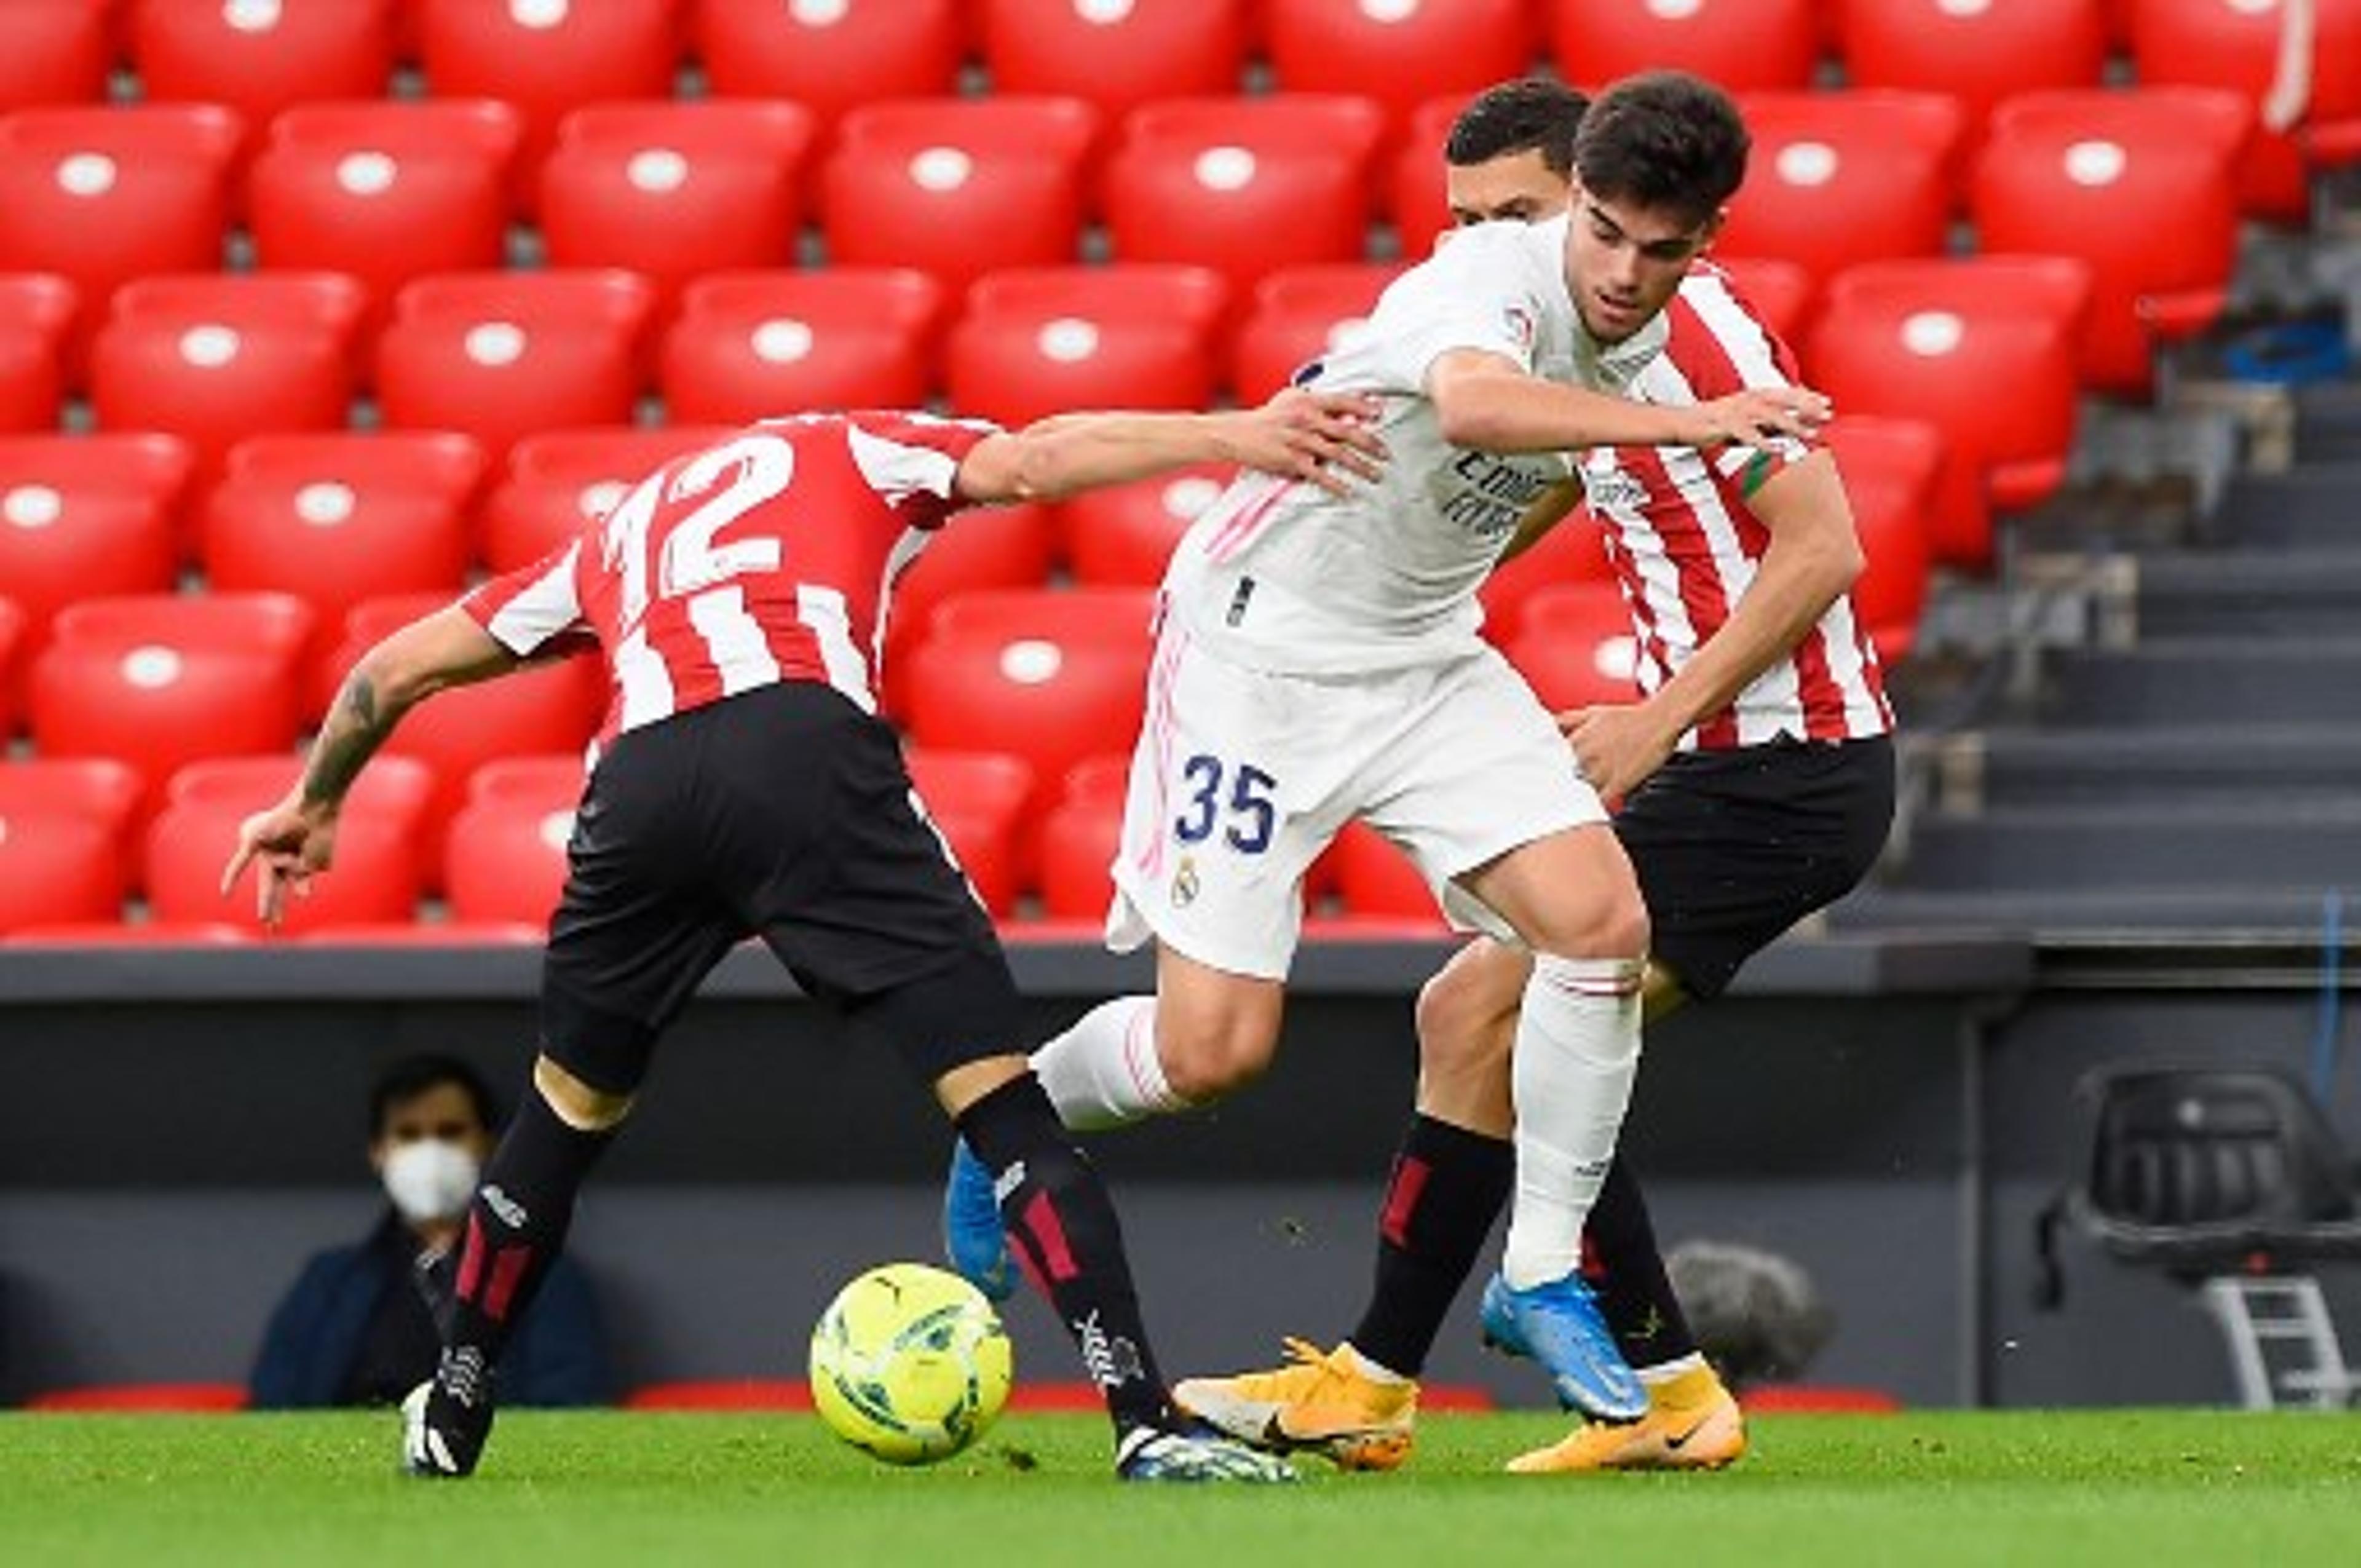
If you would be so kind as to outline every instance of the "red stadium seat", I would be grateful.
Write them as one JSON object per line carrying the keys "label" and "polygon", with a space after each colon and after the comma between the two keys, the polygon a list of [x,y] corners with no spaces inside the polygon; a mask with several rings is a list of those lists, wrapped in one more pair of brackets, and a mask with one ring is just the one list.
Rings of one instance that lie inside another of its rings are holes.
{"label": "red stadium seat", "polygon": [[1232,344],[1229,382],[1240,402],[1257,405],[1289,384],[1296,371],[1325,353],[1343,331],[1365,319],[1388,284],[1403,270],[1396,264],[1338,263],[1283,269],[1266,276],[1255,288],[1252,305]]}
{"label": "red stadium seat", "polygon": [[603,104],[577,110],[561,122],[555,148],[541,168],[539,215],[548,264],[559,268],[609,266],[635,270],[657,285],[660,303],[668,307],[689,280],[723,269],[785,268],[795,263],[802,215],[803,163],[815,130],[810,114],[785,101],[708,100],[692,102]]}
{"label": "red stadium seat", "polygon": [[[328,925],[412,919],[424,887],[420,864],[423,810],[414,803],[407,811],[353,799],[339,817],[334,867],[312,882],[308,895],[291,897],[286,904],[281,929],[298,933]],[[219,887],[223,868],[236,842],[238,827],[258,805],[203,797],[171,800],[150,825],[144,882],[150,913],[168,922],[253,921],[254,872],[248,870],[225,897]]]}
{"label": "red stadium seat", "polygon": [[1112,121],[1143,103],[1162,98],[1234,93],[1239,91],[1250,22],[1246,0],[1134,0],[1111,5],[1104,0],[983,0],[980,7],[983,55],[996,93],[1070,95],[1088,100]]}
{"label": "red stadium seat", "polygon": [[390,427],[456,429],[476,437],[497,458],[522,437],[558,427],[631,423],[642,385],[641,341],[653,303],[650,285],[631,273],[614,270],[455,273],[424,278],[404,287],[397,297],[393,319],[377,342],[376,379],[383,422]]}
{"label": "red stadium seat", "polygon": [[[2361,153],[2361,5],[2354,0],[2315,0],[2301,129],[2293,134],[2257,127],[2237,167],[2242,209],[2250,215],[2287,224],[2301,224],[2312,211],[2307,145],[2321,163],[2342,163]],[[2237,93],[2259,112],[2279,77],[2281,34],[2290,7],[2279,0],[2143,0],[2130,10],[2130,47],[2140,84],[2218,88]],[[2346,145],[2339,154],[2325,151],[2329,137]]]}
{"label": "red stadium seat", "polygon": [[1772,257],[1802,266],[1817,283],[1854,262],[1943,253],[1956,197],[1953,178],[1962,129],[1961,115],[1953,102],[1932,94],[1857,91],[1837,94],[1749,94],[1740,104],[1753,138],[1750,179],[1730,205],[1728,221],[1714,241],[1716,255]]}
{"label": "red stadium seat", "polygon": [[482,481],[486,463],[479,448],[466,436],[442,432],[385,432],[369,434],[265,436],[233,447],[225,477],[205,499],[200,550],[209,586],[217,590],[272,589],[296,594],[312,605],[320,619],[316,637],[334,637],[348,609],[372,594],[441,591],[456,597],[472,556],[471,503]]}
{"label": "red stadium seat", "polygon": [[[247,813],[262,810],[283,797],[302,778],[305,758],[291,751],[269,754],[214,757],[195,761],[175,771],[166,784],[165,799],[168,804],[237,809]],[[357,779],[346,800],[357,809],[413,817],[422,815],[433,801],[436,780],[426,765],[404,756],[377,756]]]}
{"label": "red stadium seat", "polygon": [[0,113],[38,105],[104,103],[115,50],[110,14],[115,0],[46,0],[42,3],[0,5]]}
{"label": "red stadium seat", "polygon": [[829,258],[837,265],[918,267],[957,291],[988,270],[1066,265],[1077,259],[1085,205],[1084,168],[1100,123],[1094,111],[1077,99],[1006,96],[983,99],[907,100],[855,109],[840,122],[836,147],[820,171]]}
{"label": "red stadium seat", "polygon": [[291,272],[158,276],[141,279],[120,289],[91,349],[91,378],[93,418],[100,429],[167,431],[187,442],[201,477],[215,474],[230,445],[256,433],[343,429],[356,389],[354,340],[366,301],[358,283],[338,273]]}
{"label": "red stadium seat", "polygon": [[185,444],[171,435],[155,434],[0,436],[0,583],[24,616],[31,642],[44,641],[52,615],[72,602],[95,596],[167,592],[173,587],[181,554],[181,516],[193,465]]}
{"label": "red stadium seat", "polygon": [[1713,259],[1731,288],[1778,338],[1792,344],[1803,334],[1816,307],[1816,291],[1821,280],[1796,263],[1771,257],[1721,257],[1717,254]]}
{"label": "red stadium seat", "polygon": [[390,921],[309,925],[296,934],[296,939],[305,947],[431,948],[540,945],[546,939],[546,925],[523,922],[444,921]]}
{"label": "red stadium seat", "polygon": [[1129,771],[1128,755],[1113,754],[1087,760],[1068,772],[1060,796],[1039,820],[1036,854],[1044,914],[1051,919],[1097,920],[1104,918],[1114,894],[1110,869],[1119,850]]}
{"label": "red stadium seat", "polygon": [[574,536],[585,521],[604,515],[637,482],[670,460],[702,447],[724,433],[723,427],[673,425],[649,428],[610,427],[553,431],[525,437],[511,450],[501,477],[482,507],[479,554],[494,573],[525,567]]}
{"label": "red stadium seat", "polygon": [[596,5],[566,0],[418,0],[415,17],[420,58],[432,95],[500,99],[516,106],[525,124],[523,167],[537,166],[562,116],[588,102],[670,98],[683,49],[675,0],[599,0]]}
{"label": "red stadium seat", "polygon": [[[437,786],[427,815],[429,835],[439,834],[465,799],[468,780],[478,768],[497,758],[582,751],[594,736],[608,702],[609,685],[599,658],[586,652],[497,679],[441,693],[410,713],[386,742],[383,754],[413,758],[433,769]],[[401,626],[449,602],[445,596],[396,596],[367,600],[347,614],[343,642],[327,662],[332,685],[368,649]]]}
{"label": "red stadium seat", "polygon": [[2046,498],[2063,480],[2077,420],[2076,345],[2089,295],[2089,269],[2066,258],[1988,258],[1881,263],[1850,269],[1835,280],[1804,356],[1815,380],[1845,412],[1925,420],[1943,431],[1948,448],[1947,480],[1930,542],[1938,562],[1979,568],[1990,564],[1993,547],[1986,507],[2020,510]]}
{"label": "red stadium seat", "polygon": [[1595,705],[1634,702],[1640,695],[1635,677],[1638,650],[1631,620],[1620,588],[1610,582],[1563,584],[1536,593],[1525,603],[1510,655],[1543,702],[1554,712]]}
{"label": "red stadium seat", "polygon": [[0,117],[0,271],[43,271],[63,276],[76,287],[82,313],[72,364],[116,287],[145,273],[213,270],[222,266],[229,208],[230,170],[241,133],[240,121],[227,110],[206,104],[152,104],[137,106],[32,109]]}
{"label": "red stadium seat", "polygon": [[1819,49],[1817,5],[1812,0],[1548,0],[1550,49],[1560,76],[1587,87],[1598,87],[1636,71],[1674,68],[1708,78],[1730,93],[1805,89],[1811,83]]}
{"label": "red stadium seat", "polygon": [[20,707],[21,666],[27,656],[29,639],[24,612],[5,598],[0,598],[0,746],[16,732],[18,713]]}
{"label": "red stadium seat", "polygon": [[942,750],[923,745],[911,747],[906,753],[908,771],[928,815],[949,843],[983,905],[997,917],[1014,915],[1019,893],[1030,879],[1027,811],[1035,785],[1033,770],[1019,757],[1000,753]]}
{"label": "red stadium seat", "polygon": [[1523,626],[1526,608],[1536,595],[1570,584],[1609,584],[1615,579],[1602,540],[1602,526],[1586,505],[1579,505],[1538,543],[1494,570],[1478,592],[1485,616],[1484,635],[1503,651],[1513,646]]}
{"label": "red stadium seat", "polygon": [[1979,142],[1991,112],[2002,99],[2022,92],[2100,86],[2109,52],[2105,0],[1990,0],[1966,5],[1956,0],[1850,0],[1840,7],[1839,48],[1851,87],[1946,93],[1956,99],[1964,114],[1969,145]]}
{"label": "red stadium seat", "polygon": [[963,5],[957,0],[843,0],[840,3],[782,5],[779,0],[693,0],[691,30],[710,93],[717,96],[790,98],[817,115],[824,126],[832,126],[848,112],[873,103],[904,98],[949,97],[957,92],[960,68],[969,44]]}
{"label": "red stadium seat", "polygon": [[1998,108],[1973,178],[1973,215],[1984,250],[2073,255],[2092,266],[2094,291],[2080,363],[2085,385],[2108,392],[2144,397],[2151,386],[2153,340],[2183,336],[2210,325],[2221,313],[2235,261],[2237,210],[2233,168],[2253,119],[2249,105],[2234,94],[2201,89],[2159,89],[2030,94],[2011,99]]}
{"label": "red stadium seat", "polygon": [[1213,342],[1229,301],[1222,276],[1200,267],[1128,265],[1021,269],[987,274],[968,290],[964,312],[950,330],[945,350],[945,378],[952,407],[1014,426],[1070,410],[1115,406],[1195,411],[1212,400],[1219,378]]}
{"label": "red stadium seat", "polygon": [[1439,927],[1444,923],[1433,892],[1414,861],[1364,821],[1348,822],[1333,845],[1339,899],[1345,916],[1430,921]]}
{"label": "red stadium seat", "polygon": [[335,269],[357,278],[369,291],[373,318],[383,316],[401,287],[432,273],[497,269],[505,263],[511,173],[522,131],[514,110],[491,100],[428,100],[302,104],[277,117],[247,177],[247,209],[258,267]]}
{"label": "red stadium seat", "polygon": [[832,268],[825,270],[719,273],[690,283],[660,349],[659,384],[670,420],[736,422],[812,409],[923,406],[936,388],[935,361],[945,302],[944,291],[930,276],[912,269]]}
{"label": "red stadium seat", "polygon": [[394,0],[133,0],[128,16],[128,47],[146,97],[150,101],[215,103],[236,110],[253,129],[295,103],[329,98],[383,97],[394,65],[397,29]]}
{"label": "red stadium seat", "polygon": [[1211,267],[1227,275],[1241,299],[1261,277],[1284,267],[1362,259],[1374,195],[1373,162],[1384,119],[1368,99],[1324,94],[1294,94],[1245,99],[1201,98],[1154,103],[1130,114],[1103,176],[1100,197],[1117,257],[1125,262],[1180,262]]}
{"label": "red stadium seat", "polygon": [[1940,496],[1946,452],[1941,430],[1923,421],[1848,416],[1831,422],[1826,438],[1837,459],[1865,557],[1865,566],[1850,591],[1855,611],[1886,663],[1899,663],[1912,652],[1928,587],[1936,509]]}
{"label": "red stadium seat", "polygon": [[1401,256],[1413,263],[1429,256],[1441,236],[1454,226],[1445,194],[1444,151],[1452,126],[1474,94],[1455,91],[1426,101],[1411,112],[1405,134],[1398,141],[1386,171],[1385,207],[1395,226]]}
{"label": "red stadium seat", "polygon": [[151,919],[136,923],[111,920],[44,922],[21,927],[6,934],[0,941],[14,947],[156,947],[186,946],[217,947],[247,943],[254,939],[254,930],[220,921],[159,922]]}
{"label": "red stadium seat", "polygon": [[72,285],[60,277],[39,273],[0,275],[0,432],[38,432],[57,428],[65,382],[63,357],[67,338],[77,313],[77,294]]}
{"label": "red stadium seat", "polygon": [[453,818],[445,839],[441,881],[453,918],[464,922],[513,922],[545,927],[559,901],[568,872],[567,848],[582,791],[578,763],[574,778],[544,777],[544,792],[534,797],[519,783],[499,793],[471,798]]}
{"label": "red stadium seat", "polygon": [[1360,93],[1379,101],[1396,126],[1403,125],[1423,102],[1445,93],[1470,94],[1502,80],[1525,74],[1533,62],[1539,42],[1538,18],[1528,0],[1455,0],[1450,4],[1419,4],[1417,0],[1265,0],[1264,39],[1280,89],[1290,93]]}
{"label": "red stadium seat", "polygon": [[59,613],[51,643],[32,671],[33,736],[45,757],[115,757],[141,773],[153,800],[172,771],[201,757],[286,751],[294,744],[297,723],[297,659],[311,625],[311,612],[298,600],[273,595],[155,596],[88,599]]}
{"label": "red stadium seat", "polygon": [[124,855],[117,839],[101,821],[69,811],[15,810],[0,805],[0,934],[40,924],[108,921],[119,916],[124,890]]}
{"label": "red stadium seat", "polygon": [[87,820],[100,826],[117,849],[120,873],[115,891],[118,898],[135,884],[134,825],[140,820],[147,785],[141,775],[125,764],[106,758],[40,758],[0,763],[0,821],[35,817],[63,817]]}
{"label": "red stadium seat", "polygon": [[1029,762],[1039,792],[1083,759],[1126,746],[1137,734],[1150,651],[1148,630],[1151,596],[1144,590],[1082,590],[969,594],[939,607],[928,635],[903,664],[910,734],[923,747],[1009,752]]}
{"label": "red stadium seat", "polygon": [[562,800],[569,804],[577,803],[587,783],[586,760],[581,752],[560,752],[545,754],[499,758],[477,767],[467,779],[465,798],[467,805],[494,802],[526,803]]}
{"label": "red stadium seat", "polygon": [[1057,519],[1064,555],[1079,583],[1087,586],[1150,587],[1161,581],[1172,550],[1197,517],[1219,497],[1235,474],[1227,465],[1204,465],[1151,479],[1085,492],[1060,503]]}
{"label": "red stadium seat", "polygon": [[954,597],[985,590],[1040,588],[1048,582],[1054,555],[1055,530],[1047,507],[1037,504],[972,508],[954,515],[896,582],[888,609],[889,672],[923,639],[938,607]]}

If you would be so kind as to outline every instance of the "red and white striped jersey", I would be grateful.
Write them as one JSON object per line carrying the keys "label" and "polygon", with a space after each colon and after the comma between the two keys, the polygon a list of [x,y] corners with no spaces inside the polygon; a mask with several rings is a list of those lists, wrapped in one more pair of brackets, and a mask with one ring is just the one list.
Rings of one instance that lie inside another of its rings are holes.
{"label": "red and white striped jersey", "polygon": [[[1768,477],[1807,455],[1806,444],[1784,439],[1763,448],[1616,447],[1584,453],[1579,468],[1589,507],[1603,523],[1607,549],[1632,617],[1637,644],[1637,674],[1643,691],[1658,690],[1725,623],[1759,568],[1770,534],[1745,499]],[[1717,750],[1764,742],[1782,735],[1816,740],[1848,740],[1887,733],[1894,722],[1874,650],[1848,598],[1839,597],[1787,656],[1765,670],[1722,711],[1706,716],[1682,742],[1684,749]],[[1748,388],[1795,384],[1794,356],[1716,269],[1700,263],[1664,312],[1670,331],[1663,351],[1633,378],[1627,395],[1660,406],[1700,404]]]}
{"label": "red and white striped jersey", "polygon": [[996,426],[907,413],[863,411],[769,420],[659,469],[541,562],[486,583],[461,601],[464,609],[511,652],[526,656],[588,631],[600,643],[615,686],[600,741],[739,693],[785,681],[822,682],[873,713],[891,586],[960,503],[953,484],[961,458]]}

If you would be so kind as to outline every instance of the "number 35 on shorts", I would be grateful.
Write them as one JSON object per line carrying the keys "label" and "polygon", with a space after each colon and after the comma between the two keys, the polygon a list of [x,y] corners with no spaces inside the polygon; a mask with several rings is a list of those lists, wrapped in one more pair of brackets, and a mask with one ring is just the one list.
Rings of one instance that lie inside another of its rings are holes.
{"label": "number 35 on shorts", "polygon": [[1172,831],[1180,843],[1193,846],[1211,839],[1218,829],[1229,847],[1243,854],[1261,854],[1270,847],[1277,822],[1277,809],[1270,794],[1278,784],[1272,775],[1248,762],[1229,766],[1218,757],[1200,752],[1188,758],[1181,770],[1183,806],[1172,821]]}

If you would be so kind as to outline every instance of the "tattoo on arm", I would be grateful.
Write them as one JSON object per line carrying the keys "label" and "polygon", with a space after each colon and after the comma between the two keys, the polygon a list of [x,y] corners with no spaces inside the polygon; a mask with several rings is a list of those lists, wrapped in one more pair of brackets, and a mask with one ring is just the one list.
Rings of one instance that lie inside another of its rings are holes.
{"label": "tattoo on arm", "polygon": [[313,745],[303,782],[303,798],[307,804],[339,803],[362,768],[392,728],[391,718],[381,718],[376,687],[366,674],[357,670],[348,675]]}

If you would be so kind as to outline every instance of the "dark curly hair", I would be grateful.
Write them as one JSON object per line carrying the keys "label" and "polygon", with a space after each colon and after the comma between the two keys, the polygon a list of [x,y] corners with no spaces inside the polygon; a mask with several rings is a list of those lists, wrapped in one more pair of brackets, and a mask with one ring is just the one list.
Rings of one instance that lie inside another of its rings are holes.
{"label": "dark curly hair", "polygon": [[1539,150],[1548,170],[1564,178],[1572,172],[1576,135],[1590,100],[1582,92],[1550,77],[1531,76],[1500,82],[1478,94],[1459,115],[1450,129],[1444,150],[1446,160],[1454,166],[1468,167],[1526,150]]}
{"label": "dark curly hair", "polygon": [[1721,90],[1697,77],[1672,71],[1634,75],[1612,85],[1589,105],[1575,139],[1574,166],[1585,192],[1599,200],[1673,212],[1693,227],[1718,213],[1743,181],[1752,138],[1732,101]]}

